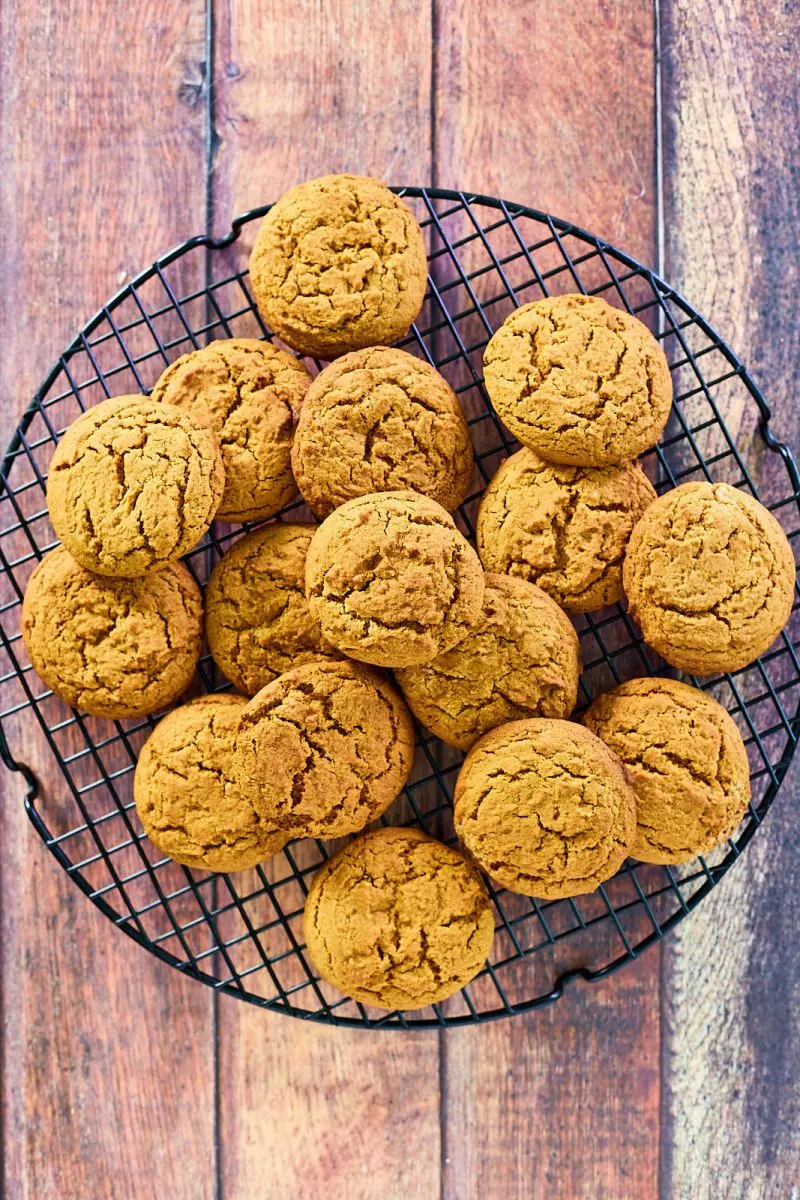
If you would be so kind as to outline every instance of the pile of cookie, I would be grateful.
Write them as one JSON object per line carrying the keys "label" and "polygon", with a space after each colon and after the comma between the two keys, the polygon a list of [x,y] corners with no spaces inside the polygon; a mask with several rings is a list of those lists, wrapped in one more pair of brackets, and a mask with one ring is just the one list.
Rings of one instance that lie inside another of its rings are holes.
{"label": "pile of cookie", "polygon": [[[699,674],[739,669],[767,650],[790,616],[795,574],[793,555],[778,522],[750,496],[723,484],[691,483],[657,498],[636,457],[658,442],[671,410],[671,378],[658,342],[641,322],[598,298],[565,294],[516,309],[489,341],[484,360],[486,390],[497,414],[521,445],[484,489],[473,549],[450,515],[468,496],[474,471],[469,428],[454,390],[430,364],[388,345],[406,334],[424,302],[427,263],[423,235],[407,205],[376,180],[331,175],[293,188],[265,216],[250,259],[251,282],[262,318],[288,347],[330,361],[313,380],[299,359],[261,339],[216,340],[168,365],[149,396],[118,397],[94,406],[65,431],[50,464],[46,500],[61,546],[46,556],[30,578],[23,605],[22,633],[34,668],[56,695],[89,714],[115,719],[140,717],[170,705],[191,683],[204,640],[235,691],[204,695],[174,708],[158,723],[137,759],[133,795],[145,832],[163,853],[190,867],[232,872],[258,865],[294,838],[358,835],[318,870],[307,897],[304,928],[308,952],[323,976],[357,1001],[404,1010],[443,1000],[475,976],[489,956],[495,926],[481,872],[509,890],[548,900],[592,891],[627,859],[680,864],[732,835],[750,801],[748,756],[733,718],[705,692],[667,677],[635,679],[596,699],[579,723],[572,720],[581,669],[578,638],[569,617],[626,599],[646,641],[674,667]],[[454,822],[463,852],[407,827],[364,832],[400,794],[412,771],[415,741],[413,715],[447,745],[467,752],[454,793]],[[275,516],[299,491],[321,525],[271,522],[237,539],[214,568],[204,596],[182,559],[216,520],[259,522]]]}

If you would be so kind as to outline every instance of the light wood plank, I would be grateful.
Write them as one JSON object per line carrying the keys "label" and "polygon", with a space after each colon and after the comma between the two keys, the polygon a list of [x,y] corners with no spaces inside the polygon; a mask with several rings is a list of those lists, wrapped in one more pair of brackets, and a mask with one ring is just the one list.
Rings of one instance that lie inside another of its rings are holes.
{"label": "light wood plank", "polygon": [[[560,215],[605,236],[645,261],[654,262],[656,250],[653,9],[651,3],[500,4],[487,22],[481,8],[444,0],[437,6],[436,182],[500,196]],[[444,1195],[453,1199],[482,1195],[512,1200],[550,1193],[571,1197],[635,1196],[641,1200],[658,1195],[659,1083],[659,957],[655,951],[595,989],[575,984],[555,1007],[476,1030],[446,1032],[443,1071],[446,1104]],[[536,964],[515,966],[513,994],[519,994],[523,971],[533,975]]]}
{"label": "light wood plank", "polygon": [[[130,275],[177,240],[202,228],[204,219],[204,114],[200,90],[204,29],[203,1],[150,0],[141,5],[33,6],[11,0],[4,5],[0,60],[4,83],[3,260],[0,305],[5,341],[0,369],[3,427],[8,435],[51,362],[80,324]],[[23,814],[21,779],[2,773],[0,903],[2,909],[3,1143],[5,1195],[41,1199],[83,1196],[136,1200],[154,1191],[199,1200],[214,1196],[213,995],[135,947],[82,897],[45,850]],[[66,788],[30,717],[6,729],[13,749],[33,765],[44,786],[43,808],[56,825]]]}
{"label": "light wood plank", "polygon": [[543,0],[522,4],[508,0],[494,7],[490,21],[481,6],[441,0],[437,5],[436,183],[443,187],[470,189],[530,205],[572,221],[652,261],[656,213],[654,143],[654,30],[652,5],[641,0],[606,0],[592,5],[570,0],[554,5]]}
{"label": "light wood plank", "polygon": [[439,1193],[439,1047],[436,1033],[369,1032],[306,1026],[293,1019],[250,1009],[239,1002],[224,996],[220,1006],[221,1041],[220,1048],[223,1196],[246,1200],[266,1195],[282,1200],[300,1196],[354,1197],[358,1200],[437,1200]]}
{"label": "light wood plank", "polygon": [[214,203],[217,228],[223,232],[233,214],[278,198],[289,186],[318,174],[347,171],[374,175],[393,184],[429,183],[431,147],[430,85],[431,75],[431,13],[426,6],[407,0],[391,4],[386,0],[335,0],[322,6],[297,5],[288,10],[272,1],[233,0],[217,13],[215,48],[216,64],[215,84],[217,153],[214,180]]}
{"label": "light wood plank", "polygon": [[[236,0],[218,14],[216,34],[216,125],[219,141],[214,177],[215,228],[223,230],[234,213],[277,198],[289,185],[319,174],[345,170],[375,174],[393,183],[427,181],[430,169],[430,96],[431,32],[429,8],[411,2],[341,0],[315,8]],[[436,1033],[410,1036],[312,1027],[223,998],[220,1007],[220,1097],[223,1195],[247,1200],[268,1194],[276,1200],[326,1194],[361,1200],[433,1200],[439,1196],[439,1065]],[[256,231],[245,230],[245,246]]]}
{"label": "light wood plank", "polygon": [[[799,157],[796,64],[800,17],[797,7],[727,0],[721,4],[668,0],[662,6],[666,260],[667,275],[704,312],[752,368],[775,411],[775,429],[798,449],[800,433],[796,396],[800,380],[796,310],[798,267],[798,193],[793,176]],[[667,944],[664,961],[665,1069],[663,1197],[763,1200],[796,1192],[800,1159],[800,954],[797,943],[800,903],[793,883],[799,849],[796,814],[799,779],[796,768],[741,861]],[[783,468],[755,437],[755,406],[733,391],[725,413],[760,485],[772,499],[787,489]],[[797,516],[785,508],[783,517],[796,529]]]}
{"label": "light wood plank", "polygon": [[446,1106],[444,1196],[456,1198],[484,1196],[499,1200],[523,1200],[550,1195],[593,1200],[597,1197],[657,1197],[658,1097],[658,990],[653,967],[658,955],[649,955],[626,967],[617,976],[598,984],[573,983],[557,1005],[490,1027],[446,1032],[444,1070]]}

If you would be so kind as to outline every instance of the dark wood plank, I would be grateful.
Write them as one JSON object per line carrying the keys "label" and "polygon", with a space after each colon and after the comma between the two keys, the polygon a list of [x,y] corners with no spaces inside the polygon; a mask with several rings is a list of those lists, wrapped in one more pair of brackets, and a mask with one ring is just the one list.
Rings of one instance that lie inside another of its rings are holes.
{"label": "dark wood plank", "polygon": [[[141,6],[77,3],[44,9],[11,0],[4,4],[0,62],[4,82],[4,161],[1,176],[4,242],[0,305],[6,344],[0,368],[3,429],[8,436],[36,386],[75,329],[132,273],[180,238],[202,228],[204,219],[204,117],[200,94],[204,25],[203,1],[151,0]],[[4,1193],[11,1197],[142,1197],[153,1192],[206,1200],[214,1195],[213,996],[148,955],[111,926],[74,887],[45,850],[23,814],[21,779],[2,773],[0,903],[2,914],[3,1137]],[[66,789],[31,719],[14,721],[7,731],[12,748],[33,765],[43,785],[42,807],[56,823]]]}
{"label": "dark wood plank", "polygon": [[[216,33],[216,126],[219,142],[214,178],[215,226],[222,231],[234,213],[265,202],[300,180],[331,171],[348,170],[376,174],[395,184],[428,179],[430,167],[430,10],[413,2],[346,0],[314,8],[236,0],[218,13]],[[271,1196],[276,1200],[315,1195],[433,1199],[439,1196],[439,1065],[437,1035],[407,1035],[315,1028],[222,997],[220,1005],[220,1096],[223,1196]]]}
{"label": "dark wood plank", "polygon": [[[656,260],[653,9],[651,3],[605,3],[591,8],[578,4],[500,4],[488,23],[481,8],[444,0],[437,7],[436,180],[443,185],[477,189],[556,213],[605,236],[647,261]],[[443,1195],[458,1200],[463,1196],[531,1197],[551,1192],[570,1197],[635,1196],[644,1200],[658,1195],[659,1097],[659,956],[655,951],[600,986],[574,985],[555,1007],[472,1031],[446,1033],[443,1065],[445,1162]],[[514,967],[515,984],[534,964]]]}
{"label": "dark wood plank", "polygon": [[[799,205],[795,174],[799,155],[796,64],[800,17],[797,6],[760,2],[731,6],[670,0],[662,4],[666,273],[728,339],[752,369],[775,411],[774,426],[797,449],[800,443],[798,327],[796,317]],[[793,769],[764,825],[732,872],[666,944],[664,959],[665,1067],[662,1197],[760,1197],[790,1195],[797,1186],[800,1157],[800,960],[796,932],[800,918],[800,901],[793,883],[799,849],[796,812],[800,775]],[[754,436],[757,415],[751,402],[733,388],[724,412],[764,493],[772,500],[787,492],[781,463]],[[797,516],[784,508],[783,519],[796,529]]]}

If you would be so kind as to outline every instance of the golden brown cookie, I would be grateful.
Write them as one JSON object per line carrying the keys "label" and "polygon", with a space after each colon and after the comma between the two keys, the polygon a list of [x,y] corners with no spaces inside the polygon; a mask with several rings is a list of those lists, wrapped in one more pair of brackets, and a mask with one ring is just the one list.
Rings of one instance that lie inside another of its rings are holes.
{"label": "golden brown cookie", "polygon": [[296,836],[338,837],[358,831],[381,815],[405,785],[414,761],[414,734],[412,718],[400,696],[381,674],[355,662],[318,660],[290,670],[261,690],[243,711],[236,740],[235,770],[241,786],[253,795],[263,820]]}
{"label": "golden brown cookie", "polygon": [[193,700],[169,713],[158,725],[143,746],[137,762],[134,779],[134,799],[145,833],[161,852],[185,866],[219,872],[247,870],[278,852],[288,842],[288,835],[266,825],[248,795],[237,784],[232,769],[234,738],[246,699],[232,694],[209,694]]}
{"label": "golden brown cookie", "polygon": [[309,389],[292,446],[292,468],[301,494],[317,516],[324,517],[350,498],[382,491],[412,489],[433,499],[452,512],[466,497],[473,472],[473,456],[468,426],[454,391],[431,365],[400,350],[377,347],[345,355],[324,369]]}
{"label": "golden brown cookie", "polygon": [[485,385],[494,408],[513,435],[551,462],[584,466],[601,466],[629,461],[656,444],[666,424],[671,407],[672,387],[668,365],[660,345],[642,322],[597,297],[569,294],[539,300],[516,309],[489,341],[484,356]]}
{"label": "golden brown cookie", "polygon": [[420,311],[427,281],[427,259],[420,226],[406,204],[377,179],[346,175],[330,175],[304,182],[283,195],[262,221],[250,259],[250,277],[259,311],[276,334],[289,345],[304,353],[327,359],[371,345],[388,344],[404,336]]}
{"label": "golden brown cookie", "polygon": [[447,744],[466,751],[483,733],[507,721],[528,717],[567,718],[575,706],[580,668],[579,640],[569,618],[547,594],[534,585],[508,575],[487,574],[482,620],[459,644],[426,664],[397,671],[395,676],[415,716]]}
{"label": "golden brown cookie", "polygon": [[461,854],[415,829],[385,828],[359,836],[325,864],[315,876],[306,901],[302,926],[309,954],[323,978],[355,1000],[381,1008],[409,1010],[440,1002],[466,985],[484,966],[493,940],[494,922],[490,903],[481,879]]}
{"label": "golden brown cookie", "polygon": [[28,581],[22,608],[21,630],[33,667],[45,683],[68,704],[96,716],[121,719],[146,715],[166,706],[189,686],[202,648],[202,598],[198,587],[183,564],[170,564],[137,580],[112,579],[92,574],[76,563],[65,549],[57,548],[44,557]]}
{"label": "golden brown cookie", "polygon": [[583,723],[621,758],[637,797],[637,836],[630,855],[643,861],[664,864],[685,862],[712,849],[733,834],[746,811],[750,796],[749,760],[740,733],[728,712],[707,693],[668,678],[639,678],[627,682],[598,698],[583,716]]}
{"label": "golden brown cookie", "polygon": [[623,581],[631,613],[640,624],[645,641],[676,668],[701,675],[737,670],[751,663],[768,649],[788,621],[794,597],[796,571],[792,550],[779,523],[758,501],[728,484],[687,483],[665,494],[652,505],[633,529],[624,566]]}
{"label": "golden brown cookie", "polygon": [[224,486],[224,468],[216,438],[210,429],[196,425],[187,413],[173,406],[160,404],[145,396],[127,396],[104,400],[77,419],[63,435],[51,459],[47,485],[47,501],[53,527],[66,548],[81,565],[96,573],[116,577],[136,577],[181,557],[204,535],[213,520]]}
{"label": "golden brown cookie", "polygon": [[622,598],[622,563],[633,526],[656,496],[653,487],[637,463],[601,468],[581,468],[548,464],[532,450],[523,449],[504,461],[484,492],[477,521],[477,546],[485,570],[508,573],[537,584],[570,613],[592,612]]}
{"label": "golden brown cookie", "polygon": [[508,890],[545,899],[556,899],[591,892],[617,872],[632,849],[636,834],[636,800],[620,760],[599,738],[575,723],[560,720],[532,719],[506,724],[484,735],[469,752],[457,780],[454,796],[455,829],[469,854],[493,879]]}
{"label": "golden brown cookie", "polygon": [[251,696],[290,668],[323,656],[340,657],[324,639],[318,622],[311,614],[305,596],[305,564],[307,551],[316,527],[309,525],[277,523],[256,531],[237,541],[216,565],[205,590],[206,634],[213,658],[224,675],[241,691]]}
{"label": "golden brown cookie", "polygon": [[225,471],[225,485],[216,518],[231,521],[256,521],[273,515],[297,495],[290,459],[295,421],[312,378],[296,358],[262,340],[241,338],[215,341],[176,360],[165,369],[153,388],[150,398],[184,408],[197,422],[209,424],[219,440]]}
{"label": "golden brown cookie", "polygon": [[456,527],[448,513],[434,501],[408,490],[359,497],[345,503],[324,521],[313,538],[306,560],[306,592],[312,614],[316,616],[328,641],[349,656],[375,665],[401,667],[431,660],[460,641],[480,619],[484,587],[483,573],[477,556]]}

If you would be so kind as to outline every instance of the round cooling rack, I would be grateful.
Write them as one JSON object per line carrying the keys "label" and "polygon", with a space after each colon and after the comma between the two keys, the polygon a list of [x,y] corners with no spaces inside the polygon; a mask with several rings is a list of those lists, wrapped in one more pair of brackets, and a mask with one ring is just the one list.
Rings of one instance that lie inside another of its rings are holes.
{"label": "round cooling rack", "polygon": [[[407,1014],[382,1012],[348,1000],[319,978],[302,944],[303,901],[314,872],[336,844],[301,840],[259,868],[229,876],[190,871],[162,857],[144,836],[132,802],[133,765],[156,719],[112,723],[73,711],[46,690],[31,668],[18,628],[24,587],[36,563],[55,543],[45,504],[45,476],[55,442],[81,411],[107,396],[148,390],[168,362],[216,337],[271,337],[254,308],[245,267],[258,222],[269,206],[242,215],[225,238],[195,237],[169,252],[127,284],[85,325],[55,365],[13,434],[2,467],[0,494],[0,752],[7,766],[24,777],[26,813],[57,862],[112,922],[163,961],[210,986],[275,1011],[333,1024],[390,1028],[470,1024],[554,1002],[571,979],[596,980],[632,960],[686,916],[721,879],[756,831],[787,772],[800,732],[800,673],[797,612],[768,654],[744,671],[695,682],[725,703],[744,736],[750,758],[753,800],[735,838],[709,856],[676,869],[631,862],[593,895],[546,903],[491,888],[497,929],[490,965],[462,992],[441,1005]],[[800,533],[800,479],[790,451],[769,432],[770,410],[741,362],[708,323],[654,273],[605,242],[552,216],[497,199],[436,189],[397,189],[417,212],[429,246],[429,286],[422,314],[402,346],[437,366],[458,393],[471,426],[480,483],[460,511],[459,524],[470,538],[483,485],[515,446],[491,410],[481,380],[482,349],[512,308],[546,294],[579,291],[599,295],[641,317],[660,339],[670,362],[675,392],[673,414],[661,444],[643,460],[659,492],[691,479],[723,480],[757,495],[775,513],[793,542]],[[622,605],[578,620],[584,668],[580,706],[625,678],[666,672],[666,667],[643,643]],[[420,729],[412,780],[383,820],[414,825],[452,841],[451,795],[462,757]],[[244,526],[217,525],[185,560],[200,584]],[[208,655],[199,662],[198,691],[227,687]],[[60,769],[60,782],[42,790],[30,762],[46,765],[52,755]],[[747,464],[722,416],[731,414],[748,435]],[[311,520],[298,501],[282,514]]]}

